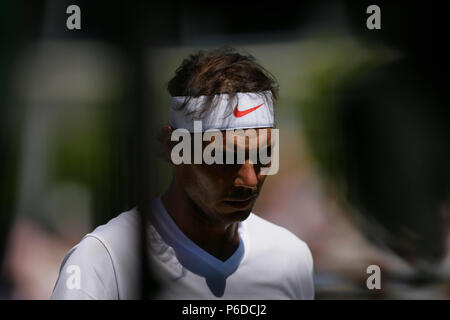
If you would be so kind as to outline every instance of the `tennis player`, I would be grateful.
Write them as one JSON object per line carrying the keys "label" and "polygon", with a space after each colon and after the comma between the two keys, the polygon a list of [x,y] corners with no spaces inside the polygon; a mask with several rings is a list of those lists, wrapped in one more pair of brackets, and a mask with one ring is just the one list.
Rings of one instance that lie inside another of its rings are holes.
{"label": "tennis player", "polygon": [[[291,232],[256,215],[252,210],[267,176],[273,174],[274,158],[279,143],[274,138],[274,102],[277,97],[277,87],[274,78],[248,54],[242,54],[233,49],[220,49],[191,55],[183,61],[168,85],[171,96],[169,123],[162,128],[162,146],[168,161],[174,164],[172,183],[166,192],[151,202],[151,215],[148,227],[148,253],[151,263],[151,269],[161,284],[157,299],[314,299],[313,272],[313,260],[308,246]],[[134,209],[119,215],[87,235],[65,256],[51,299],[138,299],[140,254],[137,233],[139,218],[138,210]],[[182,136],[193,138],[186,146],[192,146],[191,150],[179,148]],[[262,148],[270,154],[270,162],[261,161]],[[204,160],[208,153],[215,161]],[[236,135],[243,135],[245,139],[237,139]],[[239,158],[239,149],[244,156]],[[234,131],[235,136],[227,134]]]}

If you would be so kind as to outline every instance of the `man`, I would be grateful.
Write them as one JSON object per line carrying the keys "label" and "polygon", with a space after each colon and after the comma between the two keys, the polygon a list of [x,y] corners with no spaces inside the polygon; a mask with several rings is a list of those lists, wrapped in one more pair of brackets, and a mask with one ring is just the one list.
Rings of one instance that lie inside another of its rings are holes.
{"label": "man", "polygon": [[[271,154],[273,160],[278,146],[274,126],[273,101],[278,96],[275,80],[249,55],[243,55],[231,49],[221,49],[207,53],[201,52],[185,59],[167,86],[172,98],[169,125],[162,127],[162,145],[168,160],[174,164],[174,176],[169,189],[160,197],[152,201],[150,223],[148,227],[149,249],[152,271],[161,283],[161,289],[156,298],[169,299],[314,299],[312,256],[307,245],[290,232],[263,219],[251,212],[267,174],[272,174],[270,168],[275,163],[263,160],[263,149]],[[135,234],[139,221],[136,209],[122,214],[85,236],[79,244],[71,249],[64,260],[52,295],[52,299],[139,299],[137,267],[140,259]],[[186,138],[184,148],[180,148],[182,135]]]}

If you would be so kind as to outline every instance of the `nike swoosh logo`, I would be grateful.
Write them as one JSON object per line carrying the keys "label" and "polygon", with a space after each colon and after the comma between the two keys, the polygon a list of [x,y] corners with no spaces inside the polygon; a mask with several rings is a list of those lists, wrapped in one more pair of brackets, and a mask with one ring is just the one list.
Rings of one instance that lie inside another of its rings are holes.
{"label": "nike swoosh logo", "polygon": [[234,116],[237,117],[242,117],[252,112],[262,106],[264,103],[261,104],[255,107],[251,108],[247,110],[242,111],[238,110],[238,103],[235,107],[234,110]]}

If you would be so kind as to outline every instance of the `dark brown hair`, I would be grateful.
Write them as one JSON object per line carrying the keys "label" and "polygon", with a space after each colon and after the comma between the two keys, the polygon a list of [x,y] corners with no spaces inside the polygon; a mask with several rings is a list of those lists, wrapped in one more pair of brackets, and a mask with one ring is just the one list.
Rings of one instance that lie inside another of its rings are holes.
{"label": "dark brown hair", "polygon": [[204,106],[200,112],[201,114],[214,107],[213,100],[214,95],[225,93],[230,94],[232,98],[235,93],[242,92],[250,92],[261,93],[265,91],[271,91],[274,100],[278,99],[278,85],[275,79],[268,71],[258,64],[253,56],[247,53],[239,53],[236,49],[229,47],[224,47],[209,52],[201,51],[191,55],[182,62],[180,66],[176,71],[175,76],[168,82],[168,90],[172,97],[177,96],[187,96],[189,97],[181,107],[182,109],[191,97],[207,96]]}

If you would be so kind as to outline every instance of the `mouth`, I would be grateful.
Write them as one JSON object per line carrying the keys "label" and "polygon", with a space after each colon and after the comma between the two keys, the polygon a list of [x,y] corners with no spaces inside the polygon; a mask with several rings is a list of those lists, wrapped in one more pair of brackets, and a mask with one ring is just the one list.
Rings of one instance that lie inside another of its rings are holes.
{"label": "mouth", "polygon": [[245,199],[238,199],[226,200],[224,201],[226,204],[235,208],[242,209],[247,208],[253,201],[256,197],[257,196],[255,196]]}

